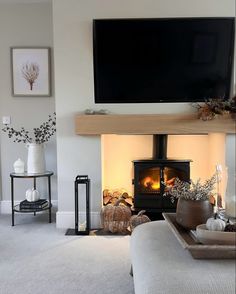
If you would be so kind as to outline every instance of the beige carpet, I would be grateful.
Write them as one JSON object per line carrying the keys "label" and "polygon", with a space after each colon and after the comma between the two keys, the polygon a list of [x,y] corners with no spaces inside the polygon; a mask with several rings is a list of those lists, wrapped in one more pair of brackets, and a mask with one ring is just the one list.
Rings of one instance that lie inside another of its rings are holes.
{"label": "beige carpet", "polygon": [[65,230],[58,230],[55,226],[55,222],[51,224],[47,223],[48,219],[46,215],[38,215],[35,217],[28,215],[16,214],[16,227],[11,227],[11,220],[9,215],[0,215],[0,294],[35,294],[39,293],[58,294],[70,294],[74,293],[89,294],[134,294],[133,281],[129,274],[130,268],[129,245],[130,236],[64,236]]}

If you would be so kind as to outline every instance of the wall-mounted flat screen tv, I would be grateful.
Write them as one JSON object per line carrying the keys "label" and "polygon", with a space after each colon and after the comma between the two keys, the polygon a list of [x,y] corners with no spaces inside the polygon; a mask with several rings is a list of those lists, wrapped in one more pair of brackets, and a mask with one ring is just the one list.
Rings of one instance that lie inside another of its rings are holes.
{"label": "wall-mounted flat screen tv", "polygon": [[217,97],[225,99],[229,98],[232,72],[234,49],[234,18],[180,18],[164,19],[97,19],[93,21],[94,76],[95,103],[144,103],[167,102],[195,102]]}

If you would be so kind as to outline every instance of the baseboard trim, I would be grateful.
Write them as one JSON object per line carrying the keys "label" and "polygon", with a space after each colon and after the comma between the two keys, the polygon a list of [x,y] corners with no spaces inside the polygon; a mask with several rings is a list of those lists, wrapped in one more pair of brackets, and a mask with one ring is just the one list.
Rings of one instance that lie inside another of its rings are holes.
{"label": "baseboard trim", "polygon": [[[9,200],[4,200],[0,201],[0,214],[11,214],[11,201]],[[55,211],[56,213],[58,205],[58,201],[56,200],[52,200],[52,207],[53,211]],[[14,201],[15,206],[16,205],[20,203],[20,201]]]}
{"label": "baseboard trim", "polygon": [[[56,215],[56,222],[57,228],[64,228],[62,229],[69,228],[74,228],[75,226],[75,215],[73,211],[58,211]],[[100,214],[100,212],[90,212],[91,228],[96,228],[96,229],[101,227]],[[80,212],[79,216],[81,217],[81,222],[82,224],[85,220],[85,212]]]}

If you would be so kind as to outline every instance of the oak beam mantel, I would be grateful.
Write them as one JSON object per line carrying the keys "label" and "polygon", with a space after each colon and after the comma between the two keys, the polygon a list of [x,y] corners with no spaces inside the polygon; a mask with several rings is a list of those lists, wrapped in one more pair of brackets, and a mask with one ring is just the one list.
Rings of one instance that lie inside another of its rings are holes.
{"label": "oak beam mantel", "polygon": [[235,133],[236,127],[235,120],[229,115],[223,115],[209,121],[203,121],[197,117],[197,114],[136,114],[92,115],[78,114],[75,119],[76,129],[76,134],[81,135],[91,135],[114,134],[125,134],[129,135],[134,134],[134,135],[155,134],[197,134],[220,133]]}

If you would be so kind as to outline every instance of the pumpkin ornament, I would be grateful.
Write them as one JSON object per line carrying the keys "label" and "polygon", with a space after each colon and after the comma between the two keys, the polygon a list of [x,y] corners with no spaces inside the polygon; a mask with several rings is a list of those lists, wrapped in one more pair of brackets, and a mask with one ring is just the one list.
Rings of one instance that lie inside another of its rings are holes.
{"label": "pumpkin ornament", "polygon": [[30,202],[34,202],[40,199],[40,195],[38,191],[36,189],[32,188],[33,189],[28,189],[26,192],[26,200]]}
{"label": "pumpkin ornament", "polygon": [[222,219],[217,218],[217,214],[215,213],[214,217],[208,219],[206,223],[206,226],[208,230],[213,231],[224,231],[226,225],[225,221],[221,220]]}
{"label": "pumpkin ornament", "polygon": [[145,210],[141,210],[137,215],[133,215],[130,220],[130,225],[131,231],[133,231],[135,227],[143,223],[149,222],[151,221],[148,216],[144,215],[145,211],[146,212]]}
{"label": "pumpkin ornament", "polygon": [[127,228],[129,227],[131,214],[131,210],[128,206],[122,205],[118,205],[125,199],[122,198],[118,199],[114,205],[110,204],[107,204],[109,205],[103,207],[101,211],[101,220],[102,226],[105,231],[109,231],[113,233],[120,233],[124,234],[127,233]]}

